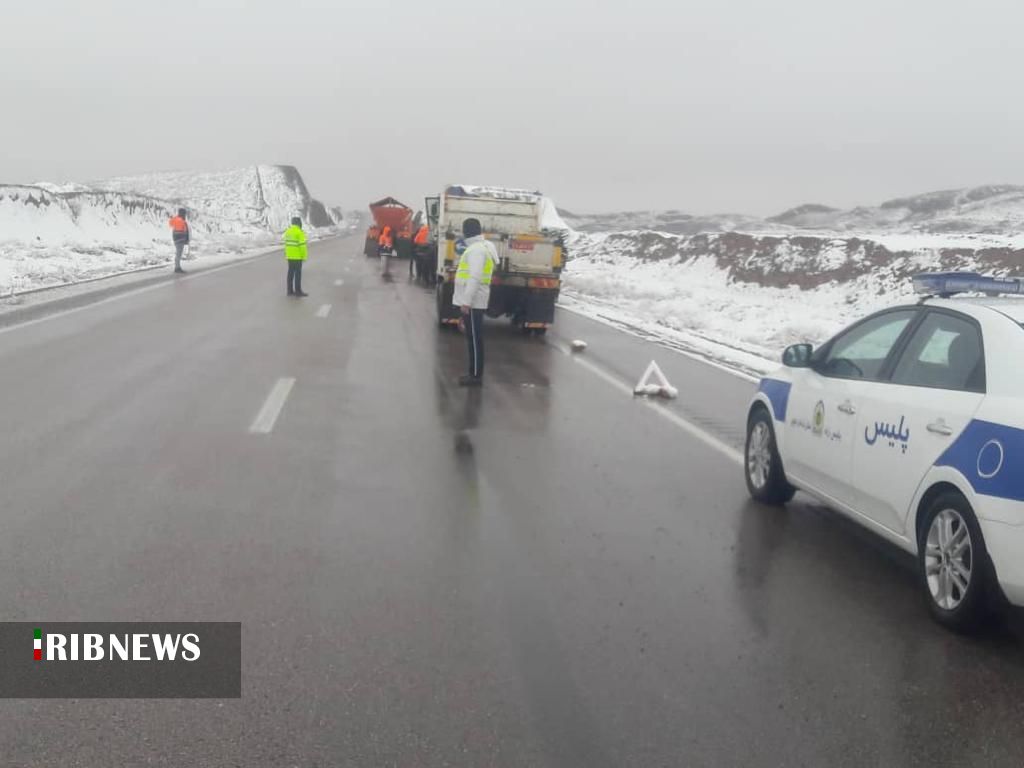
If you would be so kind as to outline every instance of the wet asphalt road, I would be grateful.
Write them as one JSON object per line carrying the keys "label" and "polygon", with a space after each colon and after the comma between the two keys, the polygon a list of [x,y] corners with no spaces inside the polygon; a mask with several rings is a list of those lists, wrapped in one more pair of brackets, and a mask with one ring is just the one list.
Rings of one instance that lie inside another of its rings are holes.
{"label": "wet asphalt road", "polygon": [[[244,625],[243,699],[222,701],[0,701],[0,762],[7,766],[1020,766],[1024,760],[1021,633],[1012,622],[974,640],[951,636],[929,623],[906,558],[801,496],[785,510],[762,508],[748,501],[737,462],[680,427],[679,416],[738,449],[751,382],[564,311],[548,340],[521,338],[502,323],[489,324],[487,386],[475,393],[452,386],[465,361],[462,337],[435,329],[431,292],[407,283],[403,263],[389,283],[350,238],[313,246],[302,301],[283,297],[284,267],[279,255],[169,283],[28,326],[0,330],[0,614],[7,620],[240,620]],[[668,417],[624,393],[654,356],[681,392]],[[271,433],[250,434],[250,426],[277,379],[296,381]],[[563,349],[575,337],[590,343],[581,363]]]}

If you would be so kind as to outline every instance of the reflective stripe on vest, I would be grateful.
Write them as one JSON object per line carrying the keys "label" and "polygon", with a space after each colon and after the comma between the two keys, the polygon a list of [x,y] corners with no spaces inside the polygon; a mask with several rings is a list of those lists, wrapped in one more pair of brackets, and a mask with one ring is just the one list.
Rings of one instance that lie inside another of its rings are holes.
{"label": "reflective stripe on vest", "polygon": [[[492,282],[492,278],[494,267],[494,261],[489,248],[485,248],[486,256],[481,284],[489,286]],[[470,279],[471,275],[470,268],[466,256],[471,248],[467,248],[461,257],[456,274],[456,279],[466,281]]]}

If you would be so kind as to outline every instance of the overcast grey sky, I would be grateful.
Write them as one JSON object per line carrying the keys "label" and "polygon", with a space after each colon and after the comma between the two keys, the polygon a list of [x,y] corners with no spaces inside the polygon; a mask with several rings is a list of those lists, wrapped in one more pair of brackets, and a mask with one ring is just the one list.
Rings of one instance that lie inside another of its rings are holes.
{"label": "overcast grey sky", "polygon": [[603,2],[575,0],[202,0],[37,0],[5,3],[0,15],[0,181],[81,180],[160,169],[217,168],[263,162],[297,164],[317,197],[354,207],[388,193],[414,201],[449,181],[540,188],[569,209],[598,211],[657,207],[704,213],[730,211],[769,214],[811,200],[845,207],[933,189],[989,183],[1024,182],[1021,11],[1018,2],[930,0],[638,0]]}

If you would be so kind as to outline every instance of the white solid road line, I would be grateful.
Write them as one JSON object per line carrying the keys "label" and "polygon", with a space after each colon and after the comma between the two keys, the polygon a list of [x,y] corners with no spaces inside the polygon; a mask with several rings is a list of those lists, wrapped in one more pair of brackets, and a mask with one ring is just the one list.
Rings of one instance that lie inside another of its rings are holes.
{"label": "white solid road line", "polygon": [[604,380],[624,394],[630,396],[634,396],[634,389],[627,384],[608,372],[586,359],[581,357],[575,353],[569,352],[572,360]]}
{"label": "white solid road line", "polygon": [[760,378],[696,352],[687,350],[678,345],[663,344],[658,341],[623,327],[618,323],[605,321],[595,317],[579,309],[560,304],[558,308],[590,321],[600,324],[631,336],[653,344],[734,376],[755,383],[759,382]]}
{"label": "white solid road line", "polygon": [[344,280],[340,279],[336,279],[334,283],[335,286],[341,286],[344,284]]}
{"label": "white solid road line", "polygon": [[666,406],[650,400],[644,399],[645,405],[678,427],[728,459],[741,466],[745,463],[742,452],[728,445],[707,431],[687,420]]}
{"label": "white solid road line", "polygon": [[[733,462],[743,466],[744,460],[742,452],[725,443],[706,430],[687,420],[666,406],[642,397],[642,403],[657,414]],[[637,399],[632,387],[609,372],[565,347],[555,347],[568,356],[577,364],[585,368],[624,394]]]}
{"label": "white solid road line", "polygon": [[331,304],[324,304],[317,310],[316,315],[319,318],[327,318],[331,310]]}
{"label": "white solid road line", "polygon": [[272,388],[261,409],[250,427],[249,432],[253,434],[267,434],[271,433],[287,399],[296,381],[296,378],[280,378]]}

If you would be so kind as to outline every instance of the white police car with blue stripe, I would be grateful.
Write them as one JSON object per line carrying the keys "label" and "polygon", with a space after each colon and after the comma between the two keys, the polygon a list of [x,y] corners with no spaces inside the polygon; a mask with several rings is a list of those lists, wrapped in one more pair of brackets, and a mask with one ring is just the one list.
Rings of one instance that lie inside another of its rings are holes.
{"label": "white police car with blue stripe", "polygon": [[804,343],[785,350],[782,370],[762,380],[748,415],[745,473],[751,496],[764,503],[785,503],[800,488],[917,556],[922,584],[933,616],[947,627],[964,630],[976,627],[1001,593],[1012,604],[1024,607],[1024,278],[989,278],[973,273],[931,273],[914,278],[915,290],[924,296],[919,304],[886,309],[851,326],[816,350]]}

